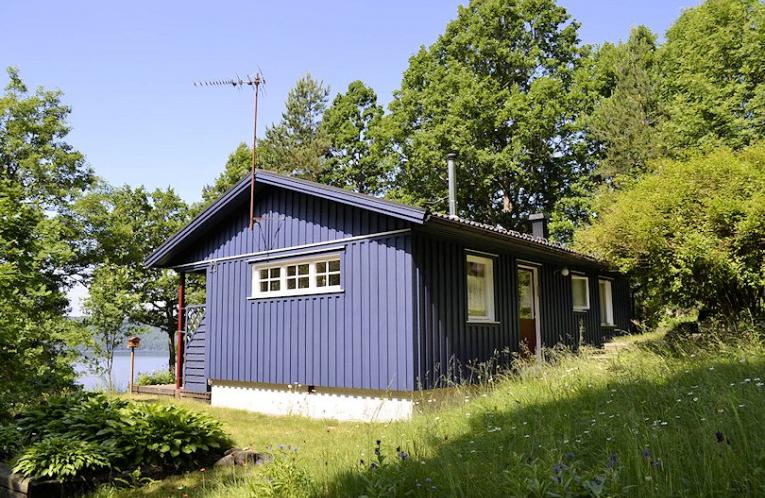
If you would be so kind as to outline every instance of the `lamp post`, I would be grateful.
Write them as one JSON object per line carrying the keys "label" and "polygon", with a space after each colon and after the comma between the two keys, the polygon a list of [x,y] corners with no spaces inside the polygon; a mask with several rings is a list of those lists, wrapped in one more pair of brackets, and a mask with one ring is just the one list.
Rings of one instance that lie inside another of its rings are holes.
{"label": "lamp post", "polygon": [[130,374],[129,391],[132,395],[133,390],[134,380],[135,354],[135,348],[139,346],[140,342],[140,338],[136,336],[128,338],[128,346],[130,349],[131,355]]}

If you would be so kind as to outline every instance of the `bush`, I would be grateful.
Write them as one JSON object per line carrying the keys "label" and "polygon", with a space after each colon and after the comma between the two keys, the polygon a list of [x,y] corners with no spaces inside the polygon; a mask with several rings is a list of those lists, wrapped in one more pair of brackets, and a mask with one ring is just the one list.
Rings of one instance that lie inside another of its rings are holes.
{"label": "bush", "polygon": [[[72,395],[52,397],[39,405],[25,409],[17,418],[17,432],[11,434],[10,429],[2,429],[0,435],[13,434],[19,443],[35,443],[31,448],[37,448],[24,459],[30,461],[22,469],[31,472],[44,467],[48,461],[74,466],[74,476],[79,470],[88,471],[88,461],[83,455],[87,453],[88,445],[76,448],[81,452],[80,460],[69,462],[66,452],[53,459],[57,447],[63,452],[70,451],[70,441],[95,444],[109,465],[122,471],[147,467],[160,472],[188,469],[218,457],[222,450],[230,441],[219,422],[208,416],[171,405],[137,403],[94,393],[79,393]],[[9,448],[9,452],[19,449]],[[64,467],[68,471],[73,467]],[[45,443],[38,447],[37,443]]]}
{"label": "bush", "polygon": [[64,436],[49,436],[34,444],[21,454],[12,471],[28,476],[47,477],[64,480],[89,477],[110,468],[110,463],[108,458],[102,451],[97,444]]}
{"label": "bush", "polygon": [[30,407],[20,413],[17,419],[17,426],[28,442],[38,441],[49,435],[63,435],[90,441],[99,441],[103,439],[101,431],[113,423],[120,423],[123,417],[122,409],[128,406],[128,402],[117,398],[108,397],[99,393],[75,392],[51,397],[39,405]]}
{"label": "bush", "polygon": [[219,454],[223,448],[231,443],[220,422],[204,414],[192,412],[172,405],[154,404],[132,404],[123,411],[123,417],[120,425],[111,425],[102,432],[109,437],[108,442],[124,453],[125,464],[129,466],[145,465],[154,466],[167,470],[177,470],[193,468]]}
{"label": "bush", "polygon": [[12,426],[0,426],[0,460],[8,460],[14,457],[22,448],[22,444],[19,430]]}
{"label": "bush", "polygon": [[636,293],[645,308],[646,315],[655,322],[664,309],[699,311],[701,318],[715,316],[735,320],[742,316],[755,317],[765,315],[765,253],[762,249],[762,241],[765,237],[765,142],[739,153],[721,150],[685,161],[666,161],[655,165],[654,171],[645,175],[627,188],[601,198],[597,207],[599,215],[593,225],[576,234],[576,247],[608,261],[632,278]]}
{"label": "bush", "polygon": [[138,377],[137,385],[143,386],[154,385],[173,384],[175,381],[174,373],[168,370],[160,370],[150,373],[141,373]]}

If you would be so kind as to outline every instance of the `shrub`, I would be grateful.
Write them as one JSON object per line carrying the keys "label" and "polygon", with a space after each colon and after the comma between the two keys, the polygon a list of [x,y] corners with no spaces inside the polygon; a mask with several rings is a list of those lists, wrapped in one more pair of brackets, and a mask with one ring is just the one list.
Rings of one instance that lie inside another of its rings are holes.
{"label": "shrub", "polygon": [[655,165],[654,170],[619,192],[602,197],[597,208],[599,215],[593,225],[579,232],[575,238],[578,248],[603,258],[632,277],[636,293],[650,318],[656,320],[664,309],[699,310],[702,319],[714,315],[736,320],[739,316],[765,316],[765,253],[762,249],[762,241],[765,237],[765,142],[739,153],[721,150],[684,161],[666,161]]}
{"label": "shrub", "polygon": [[11,426],[0,426],[0,460],[8,460],[14,457],[22,447],[22,443],[19,430],[15,427]]}
{"label": "shrub", "polygon": [[49,398],[42,403],[24,410],[17,419],[17,425],[21,433],[31,442],[40,440],[49,435],[68,436],[75,439],[81,439],[91,441],[99,441],[103,439],[103,430],[109,427],[110,423],[120,423],[123,417],[121,410],[129,405],[127,401],[97,393],[76,392],[63,394]]}
{"label": "shrub", "polygon": [[282,498],[299,498],[312,495],[314,485],[307,471],[297,463],[297,448],[286,447],[279,450],[274,456],[273,462],[267,466],[249,482],[251,497]]}
{"label": "shrub", "polygon": [[150,373],[141,373],[138,377],[137,385],[144,386],[152,385],[173,384],[175,381],[174,373],[168,370],[160,370]]}
{"label": "shrub", "polygon": [[109,469],[111,463],[96,443],[60,436],[49,436],[34,444],[21,454],[12,471],[28,476],[47,477],[64,480],[72,480],[76,478],[84,478]]}
{"label": "shrub", "polygon": [[218,455],[223,448],[231,443],[220,422],[205,414],[197,413],[171,405],[155,404],[131,404],[123,412],[123,417],[119,425],[111,424],[103,433],[109,437],[108,442],[123,451],[128,466],[143,465],[155,466],[168,470],[176,470],[192,468]]}

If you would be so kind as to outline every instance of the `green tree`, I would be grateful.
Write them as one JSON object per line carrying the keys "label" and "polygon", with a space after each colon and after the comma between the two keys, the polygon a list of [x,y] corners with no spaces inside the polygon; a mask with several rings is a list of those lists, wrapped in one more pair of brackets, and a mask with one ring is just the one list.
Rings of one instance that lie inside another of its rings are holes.
{"label": "green tree", "polygon": [[320,179],[324,166],[323,162],[328,148],[327,140],[321,128],[322,117],[328,103],[329,87],[322,82],[314,79],[309,73],[298,80],[295,86],[289,91],[286,103],[286,108],[279,123],[266,129],[265,139],[258,142],[258,167],[286,173],[311,180]]}
{"label": "green tree", "polygon": [[577,120],[588,105],[587,96],[578,88],[576,73],[587,50],[579,46],[578,25],[552,0],[483,0],[459,8],[457,19],[449,23],[444,34],[432,45],[413,56],[390,106],[391,113],[386,125],[399,153],[396,183],[399,197],[445,211],[447,190],[445,156],[451,150],[459,153],[459,178],[458,201],[461,214],[512,228],[525,227],[527,214],[537,211],[553,212],[559,200],[567,195],[574,180],[590,171],[589,159],[579,144],[581,133]]}
{"label": "green tree", "polygon": [[661,97],[666,118],[661,129],[663,137],[673,154],[680,156],[695,149],[709,149],[721,145],[739,149],[765,136],[765,18],[765,4],[758,0],[709,0],[700,6],[687,9],[666,33],[666,41],[660,49],[659,58],[662,72]]}
{"label": "green tree", "polygon": [[630,185],[602,196],[596,206],[599,215],[592,225],[576,234],[575,246],[610,262],[633,279],[635,292],[645,307],[647,317],[655,320],[666,309],[690,311],[697,310],[733,319],[743,316],[762,317],[765,310],[765,175],[765,142],[738,153],[723,149],[704,155],[696,155],[686,161],[661,161],[652,170]]}
{"label": "green tree", "polygon": [[385,141],[379,135],[379,129],[383,113],[383,107],[377,104],[377,96],[375,92],[360,81],[355,81],[349,84],[347,92],[336,96],[331,105],[324,114],[322,126],[329,143],[329,149],[321,182],[367,194],[381,194],[386,186],[389,172],[383,152]]}
{"label": "green tree", "polygon": [[[175,271],[145,268],[143,262],[147,256],[187,222],[189,217],[189,209],[182,199],[171,189],[148,191],[142,187],[132,188],[128,186],[116,188],[101,183],[92,192],[80,199],[76,206],[79,222],[86,239],[88,261],[97,274],[100,268],[113,266],[125,268],[130,286],[126,291],[137,296],[141,304],[130,313],[131,321],[157,327],[167,333],[169,348],[169,367],[173,367],[175,360],[175,335],[177,328],[178,278]],[[192,278],[190,284],[191,289],[200,287]],[[194,299],[201,299],[193,293]]]}
{"label": "green tree", "polygon": [[141,305],[140,296],[134,292],[133,276],[128,267],[109,264],[98,266],[93,275],[88,296],[84,302],[84,308],[87,314],[85,322],[92,334],[89,343],[93,361],[91,367],[103,374],[107,380],[109,390],[113,388],[112,376],[114,353],[117,348],[125,343],[128,337],[140,331],[142,327],[130,321],[132,317],[136,316]]}
{"label": "green tree", "polygon": [[658,92],[659,78],[657,68],[656,37],[648,28],[641,26],[633,29],[627,42],[616,45],[606,43],[594,54],[595,64],[591,69],[593,77],[603,83],[599,91],[602,97],[597,103],[591,115],[586,119],[587,129],[599,152],[597,173],[611,185],[617,186],[622,178],[636,178],[646,171],[648,162],[658,157],[660,152],[658,132],[660,105]]}
{"label": "green tree", "polygon": [[66,120],[70,109],[61,102],[61,92],[40,89],[30,93],[15,68],[8,69],[10,82],[0,100],[0,224],[0,419],[19,403],[49,391],[54,391],[71,384],[74,375],[72,364],[74,356],[72,346],[82,338],[78,325],[64,316],[68,303],[64,292],[79,269],[75,237],[66,215],[69,203],[89,185],[92,175],[81,154],[74,150],[65,140],[69,130]]}
{"label": "green tree", "polygon": [[229,156],[222,173],[220,173],[213,184],[204,186],[202,193],[202,207],[206,206],[219,198],[229,189],[237,183],[247,174],[251,171],[252,153],[252,149],[244,143],[240,143],[236,149]]}

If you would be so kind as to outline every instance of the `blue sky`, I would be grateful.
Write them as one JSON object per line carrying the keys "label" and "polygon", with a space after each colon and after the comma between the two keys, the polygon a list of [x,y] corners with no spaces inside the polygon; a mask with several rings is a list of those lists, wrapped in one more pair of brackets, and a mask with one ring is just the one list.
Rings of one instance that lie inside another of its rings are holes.
{"label": "blue sky", "polygon": [[[287,93],[298,77],[307,72],[331,85],[333,93],[344,90],[349,82],[359,78],[376,90],[382,103],[388,103],[410,56],[421,46],[431,44],[456,15],[458,0],[322,1],[253,1],[211,2],[149,1],[113,2],[3,0],[0,4],[0,65],[17,65],[28,85],[62,89],[66,103],[72,106],[70,143],[85,154],[97,173],[111,183],[165,187],[171,185],[188,201],[199,200],[201,186],[213,180],[236,145],[251,138],[251,93],[227,88],[195,88],[191,82],[255,72],[260,66],[268,80],[261,107],[261,124],[278,121]],[[633,25],[644,24],[661,34],[693,0],[647,0],[643,1],[561,0],[561,4],[582,24],[581,39],[593,44],[624,39]]]}

